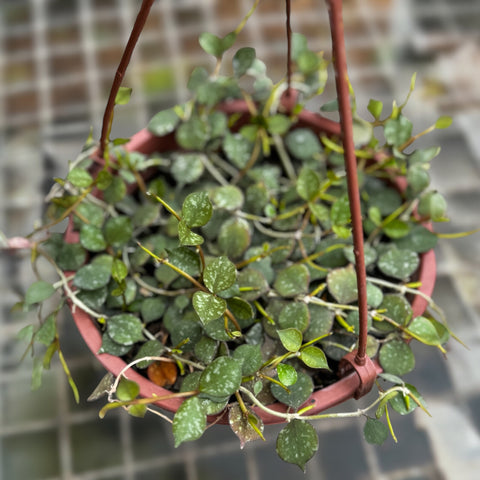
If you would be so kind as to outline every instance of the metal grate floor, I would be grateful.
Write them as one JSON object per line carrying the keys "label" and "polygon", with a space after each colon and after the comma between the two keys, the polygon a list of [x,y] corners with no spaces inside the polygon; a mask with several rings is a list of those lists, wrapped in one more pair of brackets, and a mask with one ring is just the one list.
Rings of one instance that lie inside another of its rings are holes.
{"label": "metal grate floor", "polygon": [[[99,404],[87,404],[84,399],[103,375],[66,315],[62,326],[67,333],[64,347],[70,367],[84,397],[80,405],[74,404],[62,372],[55,365],[38,392],[30,393],[30,360],[18,365],[24,348],[13,340],[19,329],[33,320],[8,312],[30,280],[29,259],[0,255],[0,480],[64,480],[243,479],[256,480],[267,477],[286,479],[475,480],[480,464],[480,375],[475,367],[480,361],[480,244],[478,235],[460,240],[444,241],[438,251],[439,277],[434,297],[445,308],[454,331],[470,345],[470,352],[452,342],[447,362],[433,351],[419,348],[419,358],[426,360],[409,379],[420,386],[435,418],[417,416],[394,419],[399,445],[389,442],[378,449],[362,442],[362,422],[319,422],[320,451],[307,467],[306,475],[275,457],[273,440],[278,426],[267,429],[267,444],[250,445],[240,452],[237,440],[227,428],[219,427],[209,430],[202,441],[175,449],[169,427],[153,416],[142,421],[114,412],[101,422],[98,417]],[[139,4],[137,0],[1,0],[0,13],[0,229],[10,235],[26,234],[41,213],[43,196],[53,175],[64,174],[65,162],[75,157],[92,125],[97,137],[110,82]],[[454,115],[454,126],[436,141],[444,147],[432,173],[435,184],[447,195],[452,222],[441,227],[446,232],[467,230],[480,226],[480,143],[477,132],[480,121],[480,2],[473,0],[344,0],[350,75],[360,105],[366,105],[371,97],[386,101],[405,98],[412,72],[417,71],[417,89],[408,111],[419,129],[434,122],[439,113]],[[205,30],[225,35],[251,5],[251,0],[158,0],[124,82],[135,89],[131,103],[117,111],[113,134],[126,137],[139,129],[158,110],[186,98],[185,83],[193,66],[209,62],[196,43],[198,34]],[[277,79],[284,74],[283,5],[277,0],[262,0],[258,13],[247,25],[240,43],[254,46]],[[329,35],[324,0],[297,0],[293,2],[293,29],[308,36],[312,47],[329,51]],[[335,94],[331,84],[326,92],[332,99]]]}

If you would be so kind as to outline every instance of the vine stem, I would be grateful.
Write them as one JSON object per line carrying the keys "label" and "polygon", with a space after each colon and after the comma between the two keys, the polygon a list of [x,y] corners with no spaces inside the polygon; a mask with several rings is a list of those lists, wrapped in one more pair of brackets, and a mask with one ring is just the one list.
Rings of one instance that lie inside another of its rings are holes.
{"label": "vine stem", "polygon": [[361,366],[365,364],[368,327],[367,328],[368,316],[366,271],[365,266],[363,240],[363,230],[359,188],[357,174],[356,158],[353,137],[353,120],[350,102],[344,32],[341,0],[326,0],[329,8],[333,55],[336,78],[336,87],[339,104],[340,120],[342,131],[342,137],[347,175],[347,184],[352,223],[354,250],[358,291],[359,319],[360,326],[359,331],[358,350],[354,361]]}
{"label": "vine stem", "polygon": [[113,112],[115,105],[115,100],[124,77],[127,68],[134,50],[147,19],[154,0],[143,0],[132,30],[115,75],[110,91],[103,118],[101,135],[98,156],[103,159],[111,128],[113,119]]}
{"label": "vine stem", "polygon": [[371,404],[364,408],[349,412],[328,413],[315,415],[304,415],[298,412],[290,413],[285,413],[274,410],[262,404],[255,396],[255,395],[246,388],[241,386],[239,390],[244,394],[249,397],[250,401],[259,408],[267,413],[283,419],[288,422],[296,419],[305,420],[316,420],[336,418],[353,418],[363,416],[382,401],[386,397],[394,392],[398,392],[406,396],[410,395],[410,390],[404,386],[395,386],[379,394],[379,395]]}

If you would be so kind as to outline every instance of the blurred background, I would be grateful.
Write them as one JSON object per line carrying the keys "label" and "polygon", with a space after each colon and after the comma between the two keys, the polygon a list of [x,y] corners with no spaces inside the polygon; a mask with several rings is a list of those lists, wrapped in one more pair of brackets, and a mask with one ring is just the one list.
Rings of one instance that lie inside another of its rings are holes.
{"label": "blurred background", "polygon": [[[281,462],[275,454],[274,440],[280,427],[266,428],[267,443],[254,443],[240,450],[238,441],[228,427],[210,428],[203,440],[174,449],[169,425],[153,416],[140,421],[120,412],[110,412],[104,420],[97,419],[102,402],[86,403],[86,398],[104,374],[65,315],[63,349],[81,393],[81,405],[75,405],[67,383],[56,362],[45,376],[41,390],[30,392],[30,358],[19,364],[24,346],[15,341],[15,334],[33,319],[9,312],[31,281],[30,261],[26,255],[0,255],[0,478],[4,480],[150,480],[283,479],[477,480],[480,462],[480,234],[461,239],[443,240],[437,251],[439,277],[433,298],[445,309],[453,330],[468,344],[469,350],[451,341],[447,360],[433,349],[417,346],[418,367],[407,379],[418,387],[428,402],[433,418],[421,413],[392,419],[399,442],[396,446],[390,438],[381,448],[368,445],[362,440],[363,420],[318,422],[320,449],[303,474],[298,468]],[[93,127],[94,138],[99,138],[101,120],[110,84],[139,5],[139,0],[0,0],[0,230],[10,236],[27,234],[42,211],[42,198],[50,188],[52,175],[63,176]],[[344,13],[350,76],[361,112],[365,111],[369,99],[404,101],[413,72],[417,72],[417,88],[406,111],[418,132],[435,122],[439,115],[453,115],[452,128],[427,136],[425,145],[441,145],[443,151],[434,162],[432,175],[435,186],[448,198],[450,222],[436,228],[445,233],[470,230],[480,226],[480,1],[468,0],[344,0]],[[202,31],[223,35],[232,30],[252,5],[252,0],[157,0],[123,84],[134,88],[131,103],[116,109],[114,136],[128,136],[142,128],[159,109],[169,107],[186,98],[186,81],[194,65],[211,65],[196,41]],[[264,0],[241,34],[239,45],[254,46],[276,80],[285,74],[284,1]],[[307,36],[311,48],[331,53],[325,0],[292,0],[293,30]],[[336,98],[331,80],[325,94],[325,101]],[[341,409],[355,409],[358,405],[351,401]]]}

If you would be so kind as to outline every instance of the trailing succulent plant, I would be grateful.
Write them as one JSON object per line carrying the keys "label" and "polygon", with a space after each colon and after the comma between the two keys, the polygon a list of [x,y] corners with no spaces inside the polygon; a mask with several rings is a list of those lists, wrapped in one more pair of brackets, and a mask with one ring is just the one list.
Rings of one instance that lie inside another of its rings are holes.
{"label": "trailing succulent plant", "polygon": [[[121,357],[131,366],[185,399],[172,421],[176,445],[202,436],[208,416],[224,412],[242,444],[263,436],[263,423],[251,407],[271,411],[267,406],[277,401],[288,405],[289,411],[277,414],[289,422],[277,439],[279,457],[303,467],[318,448],[318,438],[309,420],[338,414],[308,416],[308,406],[301,408],[313,392],[335,382],[338,361],[356,346],[358,339],[357,291],[343,150],[338,137],[315,132],[297,121],[308,100],[322,93],[327,79],[327,60],[307,47],[305,36],[293,35],[292,56],[295,68],[290,85],[297,95],[294,107],[285,108],[287,81],[272,82],[253,48],[240,48],[229,63],[223,55],[233,44],[238,30],[222,38],[206,33],[200,36],[200,46],[218,60],[213,74],[196,67],[187,85],[193,97],[184,104],[157,113],[148,124],[149,131],[156,136],[174,135],[178,148],[145,154],[126,150],[122,139],[110,142],[104,164],[93,161],[90,147],[72,165],[65,179],[57,179],[56,194],[51,196],[45,226],[36,231],[35,258],[45,256],[61,277],[55,285],[40,279],[27,290],[23,307],[36,307],[57,292],[75,308],[80,308],[95,318],[104,338],[100,351]],[[369,315],[368,356],[377,359],[384,371],[378,397],[369,407],[343,416],[366,416],[365,435],[369,442],[380,443],[388,436],[389,407],[403,414],[425,405],[417,390],[400,378],[413,369],[416,361],[408,340],[414,339],[442,350],[450,332],[438,307],[427,299],[434,314],[412,317],[411,299],[421,294],[415,277],[422,253],[434,248],[438,238],[425,223],[445,220],[445,201],[440,193],[429,190],[429,163],[439,152],[439,147],[411,150],[411,143],[425,132],[415,135],[402,105],[393,104],[390,114],[384,114],[382,103],[372,99],[367,107],[373,118],[369,122],[358,117],[352,92],[352,104],[365,237]],[[122,377],[107,380],[109,402],[101,412],[123,405],[132,415],[143,416],[155,399],[138,399],[138,385]],[[44,361],[37,364],[34,377],[37,384],[42,370],[57,350],[76,392],[61,352],[56,325],[57,308],[42,317],[41,326],[23,329],[22,337],[48,346]],[[49,233],[49,227],[67,218],[78,241],[70,244],[62,233]],[[248,113],[232,113],[226,106],[238,99],[244,100]],[[441,118],[428,131],[448,126],[448,118]],[[129,90],[121,88],[117,103],[128,100]],[[322,110],[335,110],[335,101],[323,105]],[[221,75],[222,69],[231,68],[231,75]],[[365,413],[377,406],[371,418]]]}

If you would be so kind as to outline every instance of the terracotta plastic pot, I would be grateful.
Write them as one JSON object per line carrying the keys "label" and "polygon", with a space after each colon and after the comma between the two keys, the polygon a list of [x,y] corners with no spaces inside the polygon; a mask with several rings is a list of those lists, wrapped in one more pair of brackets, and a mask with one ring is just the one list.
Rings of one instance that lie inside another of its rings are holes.
{"label": "terracotta plastic pot", "polygon": [[[358,393],[362,386],[361,374],[350,368],[351,371],[341,378],[334,384],[314,392],[305,404],[311,407],[308,414],[312,415],[337,405],[353,397],[359,397]],[[78,330],[89,348],[104,367],[117,377],[127,364],[120,358],[104,353],[98,353],[102,343],[101,333],[95,320],[79,308],[72,308],[72,314]],[[126,146],[127,150],[140,152],[146,154],[172,150],[177,148],[173,134],[162,137],[156,137],[146,130],[142,130],[133,136]],[[421,255],[421,262],[416,276],[421,285],[421,292],[428,296],[432,295],[436,276],[436,267],[435,256],[433,250]],[[295,127],[309,127],[317,133],[323,132],[329,135],[340,135],[340,124],[324,118],[305,109],[299,116],[299,120]],[[172,392],[156,385],[133,369],[129,369],[124,376],[138,383],[141,397],[163,396],[168,395]],[[249,116],[247,105],[242,101],[233,101],[224,105],[222,109],[226,114],[238,113]],[[156,402],[160,408],[173,412],[182,404],[183,398],[172,398]],[[412,303],[413,315],[417,316],[422,314],[427,306],[427,301],[419,296],[415,296]],[[283,423],[282,419],[255,407],[254,411],[260,416],[265,424]],[[381,373],[382,369],[378,363],[369,361],[370,375]],[[221,414],[209,418],[209,422],[227,423],[228,419],[226,415]],[[279,412],[286,412],[288,408],[285,404],[276,403],[267,407]],[[68,229],[65,241],[72,242],[78,241],[78,234]]]}

